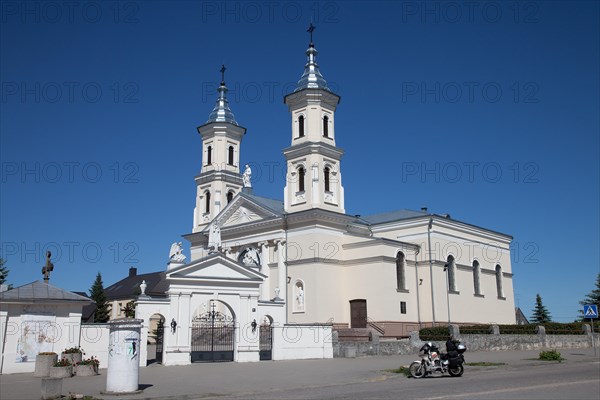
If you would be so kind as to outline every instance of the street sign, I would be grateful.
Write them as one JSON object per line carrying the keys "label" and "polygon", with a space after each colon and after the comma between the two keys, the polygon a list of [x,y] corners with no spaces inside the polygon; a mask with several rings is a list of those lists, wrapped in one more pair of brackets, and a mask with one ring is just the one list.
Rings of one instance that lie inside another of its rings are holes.
{"label": "street sign", "polygon": [[598,318],[598,312],[597,305],[585,305],[584,304],[583,309],[584,318]]}

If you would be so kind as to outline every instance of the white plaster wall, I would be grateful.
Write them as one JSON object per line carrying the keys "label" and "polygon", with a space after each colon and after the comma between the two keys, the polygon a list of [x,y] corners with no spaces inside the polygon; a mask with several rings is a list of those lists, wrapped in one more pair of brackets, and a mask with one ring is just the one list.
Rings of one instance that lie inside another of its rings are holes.
{"label": "white plaster wall", "polygon": [[51,324],[44,330],[44,334],[48,337],[46,351],[53,351],[60,355],[64,349],[80,345],[80,337],[79,333],[81,317],[81,305],[65,304],[41,305],[13,304],[2,304],[0,323],[3,322],[2,363],[1,373],[18,373],[33,372],[35,368],[35,358],[24,362],[16,362],[19,338],[23,335],[24,319],[23,315],[36,315],[53,316]]}
{"label": "white plaster wall", "polygon": [[282,326],[275,326],[273,332],[273,360],[312,359],[333,358],[332,337],[332,327],[320,325],[284,325]]}
{"label": "white plaster wall", "polygon": [[107,368],[108,362],[109,329],[109,325],[101,323],[95,323],[91,324],[81,324],[81,333],[80,344],[86,353],[84,357],[87,358],[93,356],[99,360],[100,364],[99,368]]}

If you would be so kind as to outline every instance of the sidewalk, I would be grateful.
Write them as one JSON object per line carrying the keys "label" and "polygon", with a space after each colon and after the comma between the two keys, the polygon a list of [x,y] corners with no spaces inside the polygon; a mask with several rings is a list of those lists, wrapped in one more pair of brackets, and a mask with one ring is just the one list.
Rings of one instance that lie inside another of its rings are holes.
{"label": "sidewalk", "polygon": [[[100,393],[106,386],[106,369],[100,370],[100,375],[92,377],[74,377],[63,380],[63,396],[70,392],[92,396],[101,399],[149,399],[215,397],[235,395],[253,394],[298,388],[329,386],[378,381],[388,374],[385,370],[395,369],[402,365],[407,366],[418,357],[414,356],[382,356],[351,359],[339,358],[324,360],[269,361],[254,363],[198,363],[187,366],[176,366],[166,367],[156,364],[140,369],[140,387],[145,390],[141,394],[132,396],[107,396]],[[467,373],[488,368],[514,368],[540,365],[540,361],[530,360],[538,357],[539,350],[531,351],[475,352],[465,354],[467,363],[484,362],[504,363],[508,365],[497,367],[466,367]],[[41,378],[36,378],[31,374],[0,375],[0,400],[40,399]],[[566,362],[593,361],[593,349],[559,349]]]}

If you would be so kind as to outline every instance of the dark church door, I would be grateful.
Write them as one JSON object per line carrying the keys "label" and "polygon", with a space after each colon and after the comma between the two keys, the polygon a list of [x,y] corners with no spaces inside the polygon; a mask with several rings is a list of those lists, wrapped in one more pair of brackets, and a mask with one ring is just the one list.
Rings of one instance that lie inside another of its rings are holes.
{"label": "dark church door", "polygon": [[367,304],[366,300],[362,299],[359,299],[350,301],[351,315],[351,328],[367,328]]}

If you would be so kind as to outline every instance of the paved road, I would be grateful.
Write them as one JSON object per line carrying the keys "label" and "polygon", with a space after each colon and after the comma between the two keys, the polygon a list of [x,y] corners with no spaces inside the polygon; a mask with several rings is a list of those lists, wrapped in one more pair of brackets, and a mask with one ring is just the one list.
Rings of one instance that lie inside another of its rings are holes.
{"label": "paved road", "polygon": [[[140,369],[140,383],[144,390],[142,394],[134,396],[119,396],[117,400],[126,399],[287,399],[358,398],[381,399],[556,399],[600,399],[600,358],[594,357],[592,349],[561,349],[561,353],[567,360],[560,364],[530,360],[537,357],[538,351],[476,352],[466,354],[467,362],[502,362],[507,364],[499,367],[483,367],[467,366],[462,378],[434,377],[417,380],[385,371],[411,362],[415,356],[368,357],[353,359],[310,360],[248,363],[193,364],[189,366],[171,367],[155,365]],[[29,374],[0,375],[0,400],[35,399],[40,398],[40,379]],[[116,398],[100,395],[106,384],[106,371],[101,369],[101,375],[93,377],[76,377],[63,380],[63,393],[80,393],[105,399]]]}

